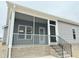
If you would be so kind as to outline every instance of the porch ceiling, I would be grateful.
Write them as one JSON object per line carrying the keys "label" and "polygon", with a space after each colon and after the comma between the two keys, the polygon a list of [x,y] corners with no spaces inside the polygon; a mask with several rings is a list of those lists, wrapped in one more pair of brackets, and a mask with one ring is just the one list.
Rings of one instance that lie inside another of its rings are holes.
{"label": "porch ceiling", "polygon": [[[33,21],[34,17],[29,15],[24,14],[16,12],[15,15],[15,19],[23,20],[32,21]],[[47,23],[47,20],[46,19],[42,19],[42,18],[35,17],[35,22],[43,23]]]}

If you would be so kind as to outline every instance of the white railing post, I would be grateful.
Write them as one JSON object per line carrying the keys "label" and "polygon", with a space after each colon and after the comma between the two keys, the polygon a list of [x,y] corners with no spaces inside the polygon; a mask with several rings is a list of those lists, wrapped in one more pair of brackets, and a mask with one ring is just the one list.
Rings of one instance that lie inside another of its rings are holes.
{"label": "white railing post", "polygon": [[59,42],[58,34],[59,36],[58,29],[58,20],[56,20],[56,37],[57,43],[59,43],[58,40]]}
{"label": "white railing post", "polygon": [[49,19],[48,22],[48,45],[50,45],[50,28]]}
{"label": "white railing post", "polygon": [[33,44],[34,46],[34,42],[35,30],[35,17],[33,17],[33,35],[32,36],[33,40]]}

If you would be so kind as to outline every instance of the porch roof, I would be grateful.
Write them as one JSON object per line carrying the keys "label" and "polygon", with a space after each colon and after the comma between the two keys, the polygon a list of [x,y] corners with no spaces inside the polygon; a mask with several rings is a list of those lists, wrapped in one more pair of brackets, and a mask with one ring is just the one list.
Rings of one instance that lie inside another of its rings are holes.
{"label": "porch roof", "polygon": [[67,23],[75,25],[78,25],[79,27],[79,23],[78,22],[66,19],[56,16],[49,14],[39,11],[32,9],[27,7],[21,6],[20,5],[9,2],[7,2],[8,8],[12,8],[15,4],[15,11],[18,12],[25,14],[28,14],[29,15],[38,17],[50,20],[52,20],[56,21],[56,20]]}

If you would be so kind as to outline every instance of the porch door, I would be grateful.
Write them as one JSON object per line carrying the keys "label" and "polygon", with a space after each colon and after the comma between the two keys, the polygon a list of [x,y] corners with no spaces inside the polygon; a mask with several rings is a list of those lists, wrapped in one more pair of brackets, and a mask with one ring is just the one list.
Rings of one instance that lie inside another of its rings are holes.
{"label": "porch door", "polygon": [[39,44],[44,44],[45,42],[45,35],[44,37],[45,33],[45,28],[43,27],[39,27]]}

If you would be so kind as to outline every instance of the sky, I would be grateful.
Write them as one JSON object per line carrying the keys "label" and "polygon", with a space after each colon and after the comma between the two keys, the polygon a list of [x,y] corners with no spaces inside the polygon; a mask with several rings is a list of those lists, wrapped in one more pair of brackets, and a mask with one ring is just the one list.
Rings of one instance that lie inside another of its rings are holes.
{"label": "sky", "polygon": [[[24,2],[20,1],[22,2],[18,1],[13,1],[13,2],[23,6],[27,7],[40,11],[53,15],[63,18],[71,20],[78,22],[79,22],[79,2],[77,1],[22,1]],[[3,37],[3,26],[6,25],[7,15],[7,6],[5,1],[1,2],[0,3],[0,37]]]}

